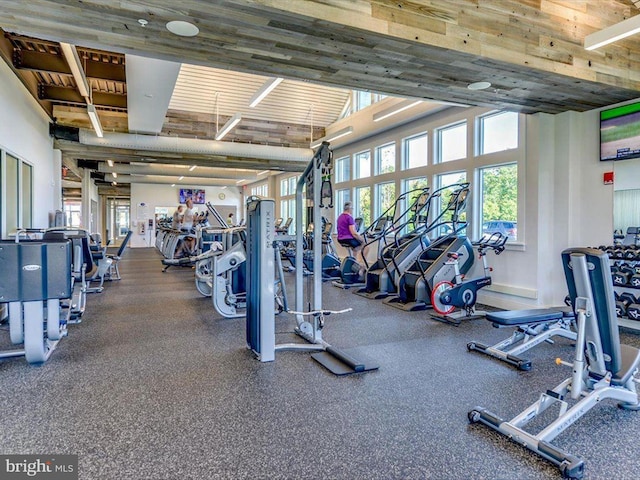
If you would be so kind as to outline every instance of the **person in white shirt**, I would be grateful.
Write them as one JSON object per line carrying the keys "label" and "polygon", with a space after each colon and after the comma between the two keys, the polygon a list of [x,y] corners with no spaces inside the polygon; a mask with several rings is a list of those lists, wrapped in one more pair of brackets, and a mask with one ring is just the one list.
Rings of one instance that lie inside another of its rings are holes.
{"label": "person in white shirt", "polygon": [[186,209],[183,214],[182,227],[183,230],[191,230],[194,225],[194,218],[196,214],[193,208],[193,202],[191,198],[188,198],[185,203],[186,203]]}

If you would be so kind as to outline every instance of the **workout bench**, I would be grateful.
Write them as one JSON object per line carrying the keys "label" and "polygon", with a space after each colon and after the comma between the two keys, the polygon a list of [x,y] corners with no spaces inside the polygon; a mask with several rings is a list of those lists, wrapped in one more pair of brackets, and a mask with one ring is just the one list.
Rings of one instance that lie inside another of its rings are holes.
{"label": "workout bench", "polygon": [[560,336],[576,341],[576,333],[571,328],[575,320],[573,312],[568,309],[558,308],[560,309],[541,309],[487,312],[486,319],[490,321],[495,328],[516,327],[516,331],[508,338],[492,346],[488,346],[477,342],[471,342],[467,344],[468,350],[483,353],[503,361],[520,369],[526,371],[531,369],[532,365],[530,360],[522,359],[519,355],[543,342],[553,343],[552,336]]}
{"label": "workout bench", "polygon": [[[582,480],[584,473],[584,460],[551,443],[554,439],[593,408],[607,399],[617,401],[620,408],[632,411],[640,410],[640,403],[636,387],[638,370],[640,366],[640,350],[620,343],[609,259],[606,253],[598,250],[585,248],[572,248],[562,252],[563,265],[571,302],[576,313],[577,337],[573,361],[569,362],[558,358],[555,364],[571,367],[571,376],[552,389],[541,394],[536,402],[508,421],[482,407],[476,407],[467,414],[471,423],[482,423],[555,464],[560,470],[564,478]],[[545,416],[543,420],[552,420],[541,427],[536,423],[535,434],[524,428],[551,407],[557,411],[557,417]],[[601,417],[600,421],[613,422],[613,413]],[[630,416],[620,416],[618,422],[632,421]],[[599,435],[592,424],[588,435]],[[601,455],[610,454],[602,451]]]}

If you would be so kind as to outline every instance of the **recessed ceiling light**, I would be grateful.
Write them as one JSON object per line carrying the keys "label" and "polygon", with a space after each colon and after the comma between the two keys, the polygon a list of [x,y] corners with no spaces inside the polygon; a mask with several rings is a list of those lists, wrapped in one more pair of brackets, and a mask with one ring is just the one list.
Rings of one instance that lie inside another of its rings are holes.
{"label": "recessed ceiling light", "polygon": [[470,90],[482,90],[491,87],[491,83],[486,81],[481,81],[479,82],[475,82],[468,85],[467,88]]}
{"label": "recessed ceiling light", "polygon": [[175,187],[175,184],[171,184],[171,187]]}
{"label": "recessed ceiling light", "polygon": [[145,27],[148,23],[149,22],[145,19],[138,19],[138,23],[139,23],[141,27]]}
{"label": "recessed ceiling light", "polygon": [[186,37],[190,37],[198,35],[199,31],[198,27],[191,23],[184,21],[177,20],[179,21],[171,21],[166,24],[166,28],[172,33],[176,35]]}
{"label": "recessed ceiling light", "polygon": [[184,179],[184,176],[180,176],[178,179],[179,181]]}

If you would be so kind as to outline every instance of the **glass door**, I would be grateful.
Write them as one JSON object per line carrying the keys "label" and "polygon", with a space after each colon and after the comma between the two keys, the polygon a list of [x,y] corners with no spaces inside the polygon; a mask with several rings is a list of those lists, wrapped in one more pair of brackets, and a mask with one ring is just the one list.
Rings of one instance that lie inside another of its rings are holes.
{"label": "glass door", "polygon": [[124,239],[130,227],[130,198],[115,198],[111,197],[107,199],[106,237],[109,241],[109,247],[118,246]]}

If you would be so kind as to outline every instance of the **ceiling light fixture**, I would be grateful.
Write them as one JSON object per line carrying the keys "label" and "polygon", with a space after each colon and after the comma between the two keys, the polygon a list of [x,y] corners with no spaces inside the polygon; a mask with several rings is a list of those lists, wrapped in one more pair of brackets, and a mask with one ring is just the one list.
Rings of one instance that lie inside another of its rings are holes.
{"label": "ceiling light fixture", "polygon": [[227,188],[226,186],[222,186],[221,189],[223,190]]}
{"label": "ceiling light fixture", "polygon": [[175,187],[175,183],[170,185],[172,186],[170,187]]}
{"label": "ceiling light fixture", "polygon": [[99,138],[103,138],[103,129],[98,115],[95,107],[92,103],[87,106],[87,112],[91,121],[91,122],[96,134]]}
{"label": "ceiling light fixture", "polygon": [[470,90],[483,90],[488,88],[492,85],[490,82],[484,81],[481,81],[477,82],[473,82],[466,86]]}
{"label": "ceiling light fixture", "polygon": [[353,133],[353,127],[350,126],[339,130],[334,133],[323,138],[319,139],[311,145],[311,148],[315,148],[321,145],[323,141],[330,142],[337,139],[350,134]]}
{"label": "ceiling light fixture", "polygon": [[107,163],[109,167],[113,167],[114,165],[114,164],[112,160],[107,160]]}
{"label": "ceiling light fixture", "polygon": [[112,174],[113,178],[117,178],[118,176],[117,172],[112,172]]}
{"label": "ceiling light fixture", "polygon": [[177,179],[180,181],[184,179],[184,176],[181,176]]}
{"label": "ceiling light fixture", "polygon": [[237,113],[232,116],[222,128],[215,136],[215,140],[220,140],[232,129],[240,122],[242,118],[240,114],[241,113]]}
{"label": "ceiling light fixture", "polygon": [[117,184],[117,182],[116,181],[112,181],[111,185],[114,186],[118,185]]}
{"label": "ceiling light fixture", "polygon": [[236,181],[236,184],[239,184],[245,181],[245,179],[241,179],[241,180]]}
{"label": "ceiling light fixture", "polygon": [[196,169],[197,167],[197,165],[194,165],[190,167],[189,170],[190,171],[192,171]]}
{"label": "ceiling light fixture", "polygon": [[259,176],[266,174],[270,172],[270,170],[265,170],[260,172],[256,175]]}
{"label": "ceiling light fixture", "polygon": [[593,50],[617,41],[640,32],[640,14],[586,36],[584,40],[584,48],[587,50]]}
{"label": "ceiling light fixture", "polygon": [[182,21],[171,21],[166,24],[166,28],[172,33],[179,36],[188,37],[192,37],[198,35],[199,31],[198,27],[190,22]]}
{"label": "ceiling light fixture", "polygon": [[82,64],[75,46],[67,43],[60,43],[61,50],[70,68],[78,89],[80,93],[89,104],[90,101],[90,87],[83,69]]}
{"label": "ceiling light fixture", "polygon": [[278,77],[274,78],[269,78],[254,94],[251,99],[249,105],[252,108],[256,107],[267,95],[281,83],[285,79]]}
{"label": "ceiling light fixture", "polygon": [[376,113],[373,116],[373,121],[376,122],[383,120],[418,105],[423,102],[421,100],[407,99],[396,104],[386,109]]}

